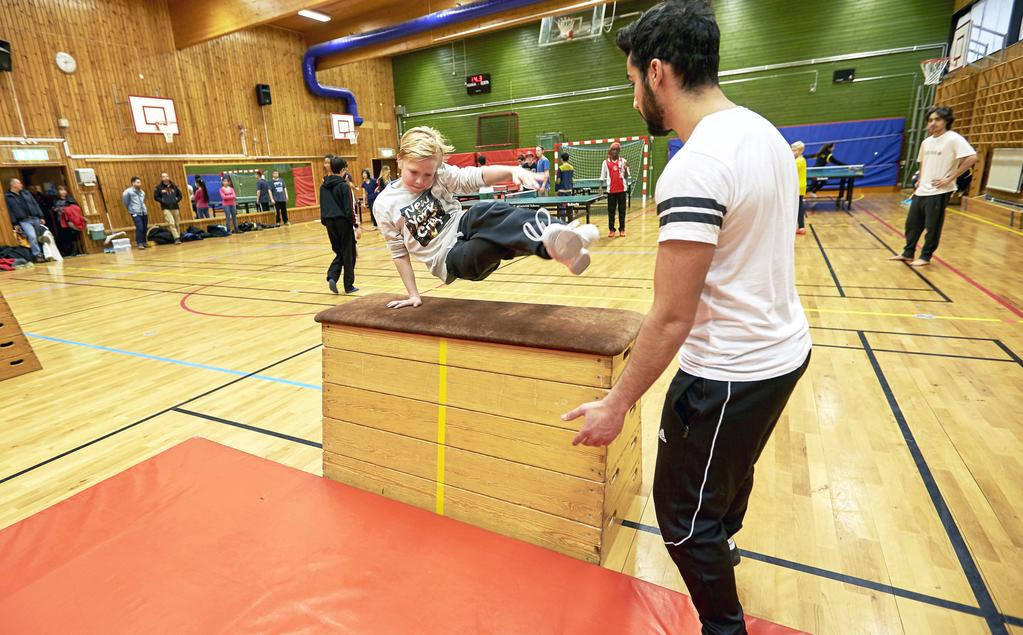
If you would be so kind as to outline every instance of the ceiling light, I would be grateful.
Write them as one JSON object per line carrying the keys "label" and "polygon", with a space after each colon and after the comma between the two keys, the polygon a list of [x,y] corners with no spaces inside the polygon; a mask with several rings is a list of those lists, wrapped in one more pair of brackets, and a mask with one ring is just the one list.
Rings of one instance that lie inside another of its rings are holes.
{"label": "ceiling light", "polygon": [[317,11],[304,9],[298,11],[298,15],[307,18],[321,22],[327,22],[331,21],[331,17],[328,15]]}

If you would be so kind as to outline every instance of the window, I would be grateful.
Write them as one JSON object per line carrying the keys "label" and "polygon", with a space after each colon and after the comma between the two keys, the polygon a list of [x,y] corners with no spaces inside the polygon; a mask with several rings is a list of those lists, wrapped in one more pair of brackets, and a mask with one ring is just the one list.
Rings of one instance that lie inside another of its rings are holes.
{"label": "window", "polygon": [[957,25],[957,32],[969,25],[969,37],[966,50],[965,62],[969,64],[998,51],[1006,46],[1007,35],[1010,30],[1010,23],[1013,6],[1013,0],[981,0],[973,5],[969,12],[960,18]]}

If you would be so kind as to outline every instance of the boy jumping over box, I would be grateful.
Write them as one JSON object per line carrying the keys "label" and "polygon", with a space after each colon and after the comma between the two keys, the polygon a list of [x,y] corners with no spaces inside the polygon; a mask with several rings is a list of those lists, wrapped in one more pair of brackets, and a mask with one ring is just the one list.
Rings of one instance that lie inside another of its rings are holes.
{"label": "boy jumping over box", "polygon": [[481,202],[464,211],[454,195],[473,193],[488,185],[511,181],[526,189],[536,189],[539,185],[538,174],[520,167],[490,165],[460,168],[444,163],[444,156],[453,150],[438,131],[428,127],[415,127],[402,136],[397,157],[400,175],[379,194],[374,205],[380,229],[391,251],[392,258],[408,292],[408,299],[389,302],[389,308],[416,307],[422,303],[411,264],[412,257],[426,264],[432,274],[448,284],[457,279],[478,281],[487,278],[504,260],[524,255],[534,255],[562,263],[575,275],[581,274],[591,263],[587,247],[600,236],[595,225],[565,224],[552,220],[547,211],[517,208],[499,200]]}

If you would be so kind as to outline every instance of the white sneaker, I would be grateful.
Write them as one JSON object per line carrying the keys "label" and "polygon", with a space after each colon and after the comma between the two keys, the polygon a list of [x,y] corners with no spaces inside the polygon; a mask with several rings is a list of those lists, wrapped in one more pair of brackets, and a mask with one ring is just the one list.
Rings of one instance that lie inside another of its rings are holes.
{"label": "white sneaker", "polygon": [[591,224],[581,225],[579,220],[574,220],[567,226],[574,232],[579,235],[583,242],[584,248],[588,248],[590,244],[600,239],[600,231],[596,225]]}
{"label": "white sneaker", "polygon": [[573,275],[580,275],[590,264],[591,260],[590,255],[585,247],[599,238],[599,231],[595,225],[587,225],[579,226],[577,221],[570,225],[565,225],[560,223],[550,224],[550,214],[542,209],[536,212],[535,223],[541,231],[537,233],[527,222],[523,228],[525,235],[532,240],[543,243],[551,258],[565,265]]}
{"label": "white sneaker", "polygon": [[564,224],[554,224],[546,227],[543,232],[542,241],[552,259],[563,264],[575,275],[581,274],[589,265],[591,261],[589,252],[584,247],[584,238]]}

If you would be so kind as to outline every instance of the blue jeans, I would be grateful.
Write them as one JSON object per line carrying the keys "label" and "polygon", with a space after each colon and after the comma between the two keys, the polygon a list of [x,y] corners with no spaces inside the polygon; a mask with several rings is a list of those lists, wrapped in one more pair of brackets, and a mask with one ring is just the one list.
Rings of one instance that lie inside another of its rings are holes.
{"label": "blue jeans", "polygon": [[196,208],[196,219],[205,219],[210,218],[209,212],[209,208]]}
{"label": "blue jeans", "polygon": [[39,219],[34,218],[20,221],[18,223],[29,243],[30,249],[33,256],[39,256],[42,252],[38,242],[38,237],[42,236],[45,231],[41,225]]}
{"label": "blue jeans", "polygon": [[[229,231],[238,232],[237,213],[237,206],[231,205],[224,205],[223,208],[225,216],[225,225]],[[233,223],[233,229],[231,228]]]}
{"label": "blue jeans", "polygon": [[132,215],[132,217],[135,226],[136,234],[136,242],[137,246],[141,247],[145,245],[147,241],[146,235],[148,224],[148,216],[146,214]]}

